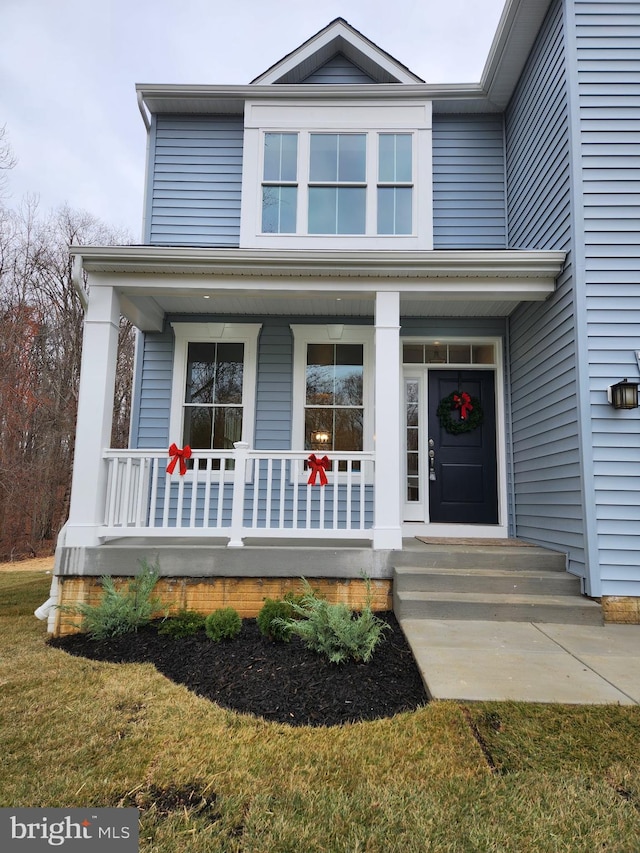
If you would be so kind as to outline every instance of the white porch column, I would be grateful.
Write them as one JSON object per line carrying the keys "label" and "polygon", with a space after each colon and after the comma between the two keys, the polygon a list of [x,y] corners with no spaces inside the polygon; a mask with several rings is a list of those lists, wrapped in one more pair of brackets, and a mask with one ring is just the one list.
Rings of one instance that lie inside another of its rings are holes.
{"label": "white porch column", "polygon": [[104,523],[106,491],[106,465],[103,459],[103,450],[110,446],[112,424],[120,310],[119,296],[111,286],[93,285],[90,291],[89,302],[85,319],[77,417],[73,475],[69,518],[66,529],[65,546],[90,546],[99,544],[97,528]]}
{"label": "white porch column", "polygon": [[400,385],[400,295],[396,292],[378,292],[376,296],[375,325],[375,516],[372,546],[376,549],[402,549],[401,514],[401,494]]}

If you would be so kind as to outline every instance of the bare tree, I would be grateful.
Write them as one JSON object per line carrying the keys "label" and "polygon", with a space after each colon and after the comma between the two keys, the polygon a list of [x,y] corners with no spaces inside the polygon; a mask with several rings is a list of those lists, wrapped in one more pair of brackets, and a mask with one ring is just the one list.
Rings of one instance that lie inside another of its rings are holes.
{"label": "bare tree", "polygon": [[[0,362],[4,366],[0,378],[0,556],[38,551],[53,542],[67,515],[74,443],[83,327],[82,301],[74,286],[69,249],[71,245],[110,245],[131,242],[127,235],[111,230],[88,214],[64,207],[47,218],[40,217],[34,200],[26,200],[18,211],[0,210]],[[126,443],[128,424],[133,354],[133,330],[128,322],[121,322],[117,397],[114,424],[114,440]]]}
{"label": "bare tree", "polygon": [[0,128],[0,199],[6,194],[7,182],[7,172],[15,167],[17,163],[17,159],[14,154],[7,135],[6,128],[6,124]]}

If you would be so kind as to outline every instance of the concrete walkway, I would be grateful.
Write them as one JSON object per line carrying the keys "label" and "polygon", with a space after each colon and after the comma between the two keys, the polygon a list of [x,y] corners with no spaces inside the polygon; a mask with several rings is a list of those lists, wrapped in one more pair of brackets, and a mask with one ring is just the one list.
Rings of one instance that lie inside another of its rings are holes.
{"label": "concrete walkway", "polygon": [[429,619],[401,619],[401,625],[412,648],[430,696],[435,699],[484,700],[517,700],[548,703],[640,705],[640,625],[587,626],[543,623],[435,620]]}

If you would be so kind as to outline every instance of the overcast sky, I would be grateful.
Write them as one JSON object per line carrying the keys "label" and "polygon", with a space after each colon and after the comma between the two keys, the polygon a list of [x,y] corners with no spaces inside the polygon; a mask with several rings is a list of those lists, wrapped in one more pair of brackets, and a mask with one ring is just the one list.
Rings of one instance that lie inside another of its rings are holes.
{"label": "overcast sky", "polygon": [[264,0],[0,0],[0,128],[4,125],[18,163],[9,176],[10,205],[17,206],[25,194],[38,194],[42,213],[66,203],[75,209],[87,210],[110,226],[127,228],[136,242],[140,238],[146,133],[138,108],[134,88],[136,83],[246,84],[339,15],[428,83],[478,82],[506,0]]}

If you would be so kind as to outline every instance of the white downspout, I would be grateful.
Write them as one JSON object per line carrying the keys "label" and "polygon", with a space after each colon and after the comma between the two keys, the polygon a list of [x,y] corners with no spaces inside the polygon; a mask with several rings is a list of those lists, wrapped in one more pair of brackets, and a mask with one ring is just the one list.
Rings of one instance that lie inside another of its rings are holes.
{"label": "white downspout", "polygon": [[[47,620],[47,627],[48,633],[53,633],[55,629],[56,608],[58,604],[59,592],[59,584],[58,577],[55,573],[52,580],[48,599],[34,611],[35,617],[42,621]],[[58,565],[61,548],[65,545],[66,523],[60,531],[57,540],[54,573]]]}
{"label": "white downspout", "polygon": [[55,574],[52,579],[50,590],[50,597],[34,611],[35,617],[42,621],[47,620],[47,627],[48,633],[53,633],[55,628],[55,623],[56,607],[58,603],[59,585],[58,578]]}

